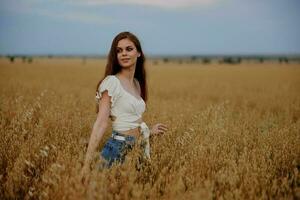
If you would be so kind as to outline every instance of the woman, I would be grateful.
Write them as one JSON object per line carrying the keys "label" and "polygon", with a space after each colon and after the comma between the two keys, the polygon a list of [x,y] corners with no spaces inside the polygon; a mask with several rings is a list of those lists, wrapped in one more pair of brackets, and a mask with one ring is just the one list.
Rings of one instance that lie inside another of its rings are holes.
{"label": "woman", "polygon": [[154,125],[150,131],[142,119],[142,115],[145,110],[145,103],[147,99],[147,89],[146,74],[144,66],[145,58],[138,38],[130,32],[121,32],[113,40],[109,54],[105,72],[105,77],[97,85],[96,99],[98,100],[97,113],[97,118],[94,124],[88,146],[84,165],[81,172],[83,178],[89,171],[93,153],[96,149],[103,135],[107,128],[109,118],[111,118],[113,130],[111,138],[106,143],[101,153],[101,156],[105,162],[105,166],[109,167],[115,162],[123,162],[127,151],[131,149],[139,136],[142,136],[145,142],[144,149],[144,153],[147,158],[150,158],[149,136],[164,133],[168,128],[163,124],[159,123]]}

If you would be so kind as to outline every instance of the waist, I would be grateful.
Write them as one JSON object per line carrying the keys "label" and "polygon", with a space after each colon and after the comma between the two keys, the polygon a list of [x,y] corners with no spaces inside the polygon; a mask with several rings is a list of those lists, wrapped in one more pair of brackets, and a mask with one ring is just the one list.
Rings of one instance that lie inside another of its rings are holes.
{"label": "waist", "polygon": [[134,121],[128,120],[130,119],[125,120],[117,119],[112,122],[112,127],[114,131],[127,135],[129,135],[136,136],[136,137],[140,135],[140,123],[142,122],[142,118],[140,118]]}
{"label": "waist", "polygon": [[113,138],[115,140],[122,141],[129,144],[132,143],[130,144],[134,144],[134,142],[135,142],[137,138],[134,136],[130,135],[126,135],[124,134],[113,130],[112,133],[111,138]]}
{"label": "waist", "polygon": [[115,130],[113,131],[121,134],[125,136],[132,136],[136,138],[138,138],[140,135],[140,128],[138,127],[136,128],[124,131],[115,131]]}

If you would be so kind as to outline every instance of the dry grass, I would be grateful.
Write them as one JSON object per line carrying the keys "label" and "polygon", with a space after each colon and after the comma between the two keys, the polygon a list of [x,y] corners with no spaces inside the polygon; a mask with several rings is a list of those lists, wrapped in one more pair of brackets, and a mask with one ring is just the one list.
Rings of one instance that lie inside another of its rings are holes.
{"label": "dry grass", "polygon": [[[300,198],[300,71],[299,64],[256,64],[246,63],[234,66],[213,64],[205,65],[148,64],[149,90],[150,97],[144,117],[149,126],[159,121],[168,125],[169,131],[163,136],[152,139],[152,163],[138,162],[139,152],[135,151],[128,155],[127,160],[122,166],[118,165],[109,170],[99,171],[94,167],[89,185],[86,189],[80,184],[79,175],[92,126],[95,119],[94,106],[95,85],[103,73],[105,60],[87,60],[84,65],[80,59],[67,60],[63,59],[36,59],[30,64],[17,60],[12,64],[3,58],[0,62],[1,87],[0,100],[0,125],[1,129],[0,150],[0,199],[178,199],[274,199],[289,199]],[[104,139],[98,149],[103,147]],[[96,158],[94,166],[98,163]],[[105,135],[109,136],[110,130]]]}

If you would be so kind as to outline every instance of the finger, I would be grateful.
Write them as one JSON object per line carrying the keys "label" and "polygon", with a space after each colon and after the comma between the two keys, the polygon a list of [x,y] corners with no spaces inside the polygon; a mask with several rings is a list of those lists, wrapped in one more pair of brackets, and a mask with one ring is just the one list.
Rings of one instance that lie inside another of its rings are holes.
{"label": "finger", "polygon": [[166,132],[162,130],[160,130],[159,129],[158,134],[164,134]]}
{"label": "finger", "polygon": [[159,129],[158,132],[161,133],[166,131],[163,129]]}
{"label": "finger", "polygon": [[160,126],[164,124],[161,123],[157,123],[156,126]]}
{"label": "finger", "polygon": [[167,128],[162,126],[157,128],[159,129],[157,130],[161,130],[166,131],[169,129]]}
{"label": "finger", "polygon": [[168,128],[167,127],[165,124],[160,124],[160,127]]}
{"label": "finger", "polygon": [[164,126],[161,126],[157,129],[167,131],[168,129],[168,128]]}

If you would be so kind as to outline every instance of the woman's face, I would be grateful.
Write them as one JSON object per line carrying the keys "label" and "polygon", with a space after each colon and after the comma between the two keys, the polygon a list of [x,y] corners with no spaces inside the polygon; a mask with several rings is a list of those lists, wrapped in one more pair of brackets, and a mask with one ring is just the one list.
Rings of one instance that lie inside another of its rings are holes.
{"label": "woman's face", "polygon": [[117,45],[117,57],[119,65],[123,68],[126,68],[135,67],[137,60],[137,59],[140,55],[140,52],[138,52],[134,43],[130,40],[126,38],[121,40],[120,40]]}

